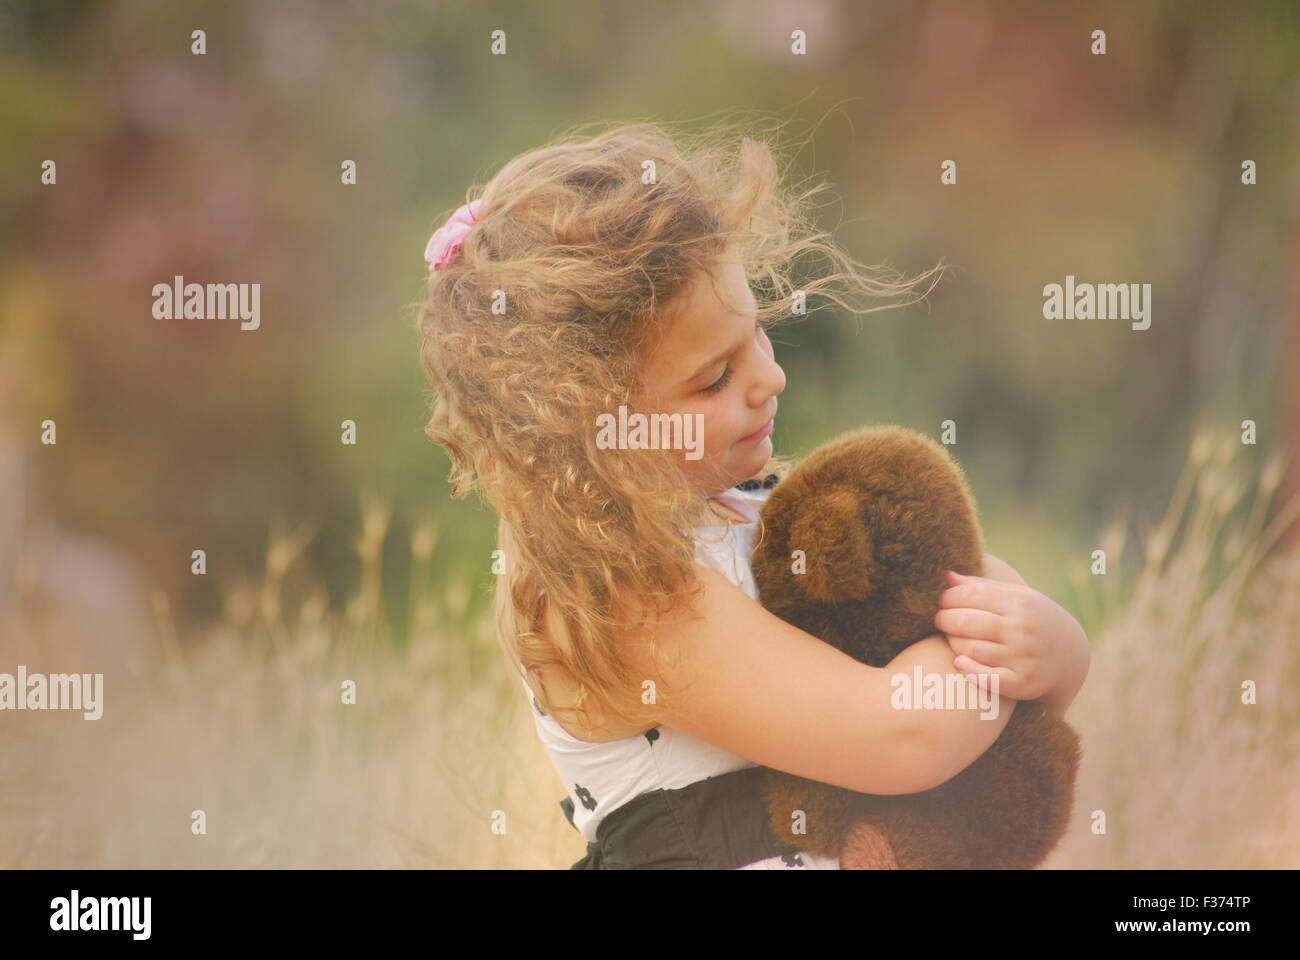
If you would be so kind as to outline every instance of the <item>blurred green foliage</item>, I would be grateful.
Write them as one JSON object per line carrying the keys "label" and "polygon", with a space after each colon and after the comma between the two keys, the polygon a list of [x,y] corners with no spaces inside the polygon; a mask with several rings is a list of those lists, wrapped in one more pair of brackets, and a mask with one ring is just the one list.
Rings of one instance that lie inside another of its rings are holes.
{"label": "blurred green foliage", "polygon": [[[826,177],[840,199],[820,215],[852,257],[918,274],[943,258],[959,267],[921,304],[859,317],[824,308],[773,337],[788,378],[773,443],[795,457],[839,431],[870,422],[901,422],[937,437],[944,419],[958,423],[957,455],[979,500],[989,548],[1073,611],[1069,574],[1085,566],[1104,526],[1125,507],[1154,527],[1201,422],[1232,438],[1245,418],[1257,421],[1263,456],[1286,427],[1281,401],[1288,267],[1294,261],[1300,10],[1290,2],[1215,7],[1170,1],[1084,7],[995,3],[533,4],[48,3],[1,0],[0,11],[0,344],[8,383],[0,417],[23,438],[43,505],[66,526],[97,532],[126,551],[193,616],[217,611],[216,582],[233,570],[259,571],[271,521],[319,523],[307,556],[336,598],[355,582],[360,491],[373,491],[391,503],[394,525],[383,556],[390,625],[404,636],[412,526],[431,515],[440,530],[427,588],[468,587],[472,615],[486,608],[496,518],[481,504],[450,501],[446,457],[423,433],[430,397],[419,367],[412,309],[425,284],[424,242],[471,185],[575,122],[595,119],[689,121],[732,108],[759,109],[815,132],[796,172]],[[150,288],[178,274],[196,282],[261,282],[262,329],[241,333],[237,321],[154,321]],[[1123,321],[1044,321],[1041,288],[1070,274],[1080,281],[1153,284],[1152,328],[1136,333]],[[39,422],[59,422],[58,451],[39,446]],[[190,576],[189,552],[207,549],[210,577]],[[790,30],[808,31],[808,56],[790,55]],[[339,444],[342,420],[357,421],[359,445]],[[507,56],[489,55],[492,30],[506,30]],[[1257,162],[1258,186],[1240,184],[1241,160]],[[1090,32],[1107,30],[1108,54],[1090,54]],[[340,185],[340,163],[357,162],[357,185]],[[191,30],[206,30],[207,54],[191,55]],[[58,185],[41,185],[41,163],[56,160]],[[942,161],[957,162],[957,185],[940,185]]]}

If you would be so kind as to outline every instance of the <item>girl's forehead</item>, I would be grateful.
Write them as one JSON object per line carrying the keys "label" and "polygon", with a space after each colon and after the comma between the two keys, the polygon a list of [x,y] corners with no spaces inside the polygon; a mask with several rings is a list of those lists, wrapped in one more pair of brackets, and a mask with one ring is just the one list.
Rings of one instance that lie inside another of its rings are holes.
{"label": "girl's forehead", "polygon": [[719,261],[708,270],[699,274],[672,300],[663,307],[652,329],[647,332],[640,349],[642,376],[685,380],[718,351],[728,338],[728,316],[734,313],[748,316],[756,305],[743,263],[733,256]]}
{"label": "girl's forehead", "polygon": [[684,293],[665,312],[660,328],[660,340],[666,344],[691,347],[710,337],[716,338],[728,315],[734,313],[747,313],[755,302],[741,263],[728,262],[717,266],[712,274],[698,276]]}

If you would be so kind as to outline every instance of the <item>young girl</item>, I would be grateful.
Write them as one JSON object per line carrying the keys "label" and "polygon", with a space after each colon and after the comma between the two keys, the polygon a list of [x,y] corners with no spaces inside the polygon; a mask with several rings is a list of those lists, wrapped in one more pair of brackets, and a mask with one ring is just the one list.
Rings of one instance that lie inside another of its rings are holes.
{"label": "young girl", "polygon": [[[770,614],[759,605],[749,565],[761,502],[790,466],[772,454],[771,433],[785,379],[765,330],[818,292],[847,307],[831,286],[842,279],[877,297],[909,292],[943,267],[906,283],[868,277],[810,226],[808,201],[821,187],[800,194],[783,189],[770,148],[746,137],[735,148],[726,129],[691,137],[639,122],[584,136],[579,131],[511,161],[429,240],[430,294],[419,315],[423,367],[436,392],[428,433],[451,457],[454,498],[479,488],[500,514],[499,544],[505,566],[496,591],[498,637],[530,703],[538,733],[570,794],[560,806],[588,843],[588,856],[574,867],[838,868],[841,861],[798,850],[798,834],[775,838],[767,824],[758,764],[865,793],[899,794],[928,789],[961,772],[998,738],[1017,700],[1044,697],[1062,714],[1087,673],[1087,641],[1074,619],[990,556],[981,577],[950,577],[936,629],[882,670],[868,667]],[[997,721],[970,711],[891,710],[889,677],[918,665],[928,672],[999,673],[1002,698]],[[852,831],[853,866],[895,866],[889,846],[867,826]],[[818,251],[839,269],[793,286],[788,273],[795,256]],[[636,413],[653,426],[638,431]]]}

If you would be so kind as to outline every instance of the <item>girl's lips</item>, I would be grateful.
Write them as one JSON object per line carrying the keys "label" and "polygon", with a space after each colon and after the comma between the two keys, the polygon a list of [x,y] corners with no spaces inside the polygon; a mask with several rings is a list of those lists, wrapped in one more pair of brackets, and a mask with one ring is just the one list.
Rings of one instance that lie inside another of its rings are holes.
{"label": "girl's lips", "polygon": [[763,439],[771,432],[774,426],[774,417],[762,428],[754,433],[742,438],[739,442],[749,442]]}

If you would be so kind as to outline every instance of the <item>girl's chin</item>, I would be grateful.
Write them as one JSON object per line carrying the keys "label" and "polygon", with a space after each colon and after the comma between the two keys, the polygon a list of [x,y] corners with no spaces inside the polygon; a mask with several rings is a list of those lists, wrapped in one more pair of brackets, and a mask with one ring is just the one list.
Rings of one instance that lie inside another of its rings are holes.
{"label": "girl's chin", "polygon": [[750,449],[747,455],[739,459],[740,468],[735,484],[756,476],[772,455],[772,448],[769,435],[760,441],[749,443]]}
{"label": "girl's chin", "polygon": [[756,469],[760,468],[772,454],[771,434],[769,434],[758,441],[749,441],[747,445],[751,447],[752,451],[752,458],[758,462]]}

